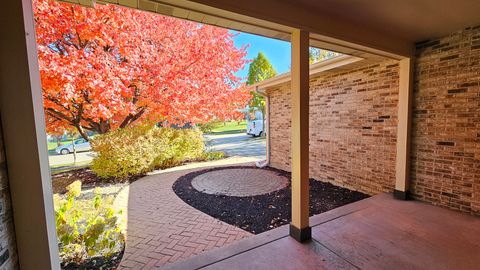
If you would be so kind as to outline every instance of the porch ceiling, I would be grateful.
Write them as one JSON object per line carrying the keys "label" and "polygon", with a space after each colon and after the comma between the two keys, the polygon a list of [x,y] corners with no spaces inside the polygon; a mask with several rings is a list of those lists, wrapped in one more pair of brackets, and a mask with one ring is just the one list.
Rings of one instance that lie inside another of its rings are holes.
{"label": "porch ceiling", "polygon": [[399,0],[395,1],[373,0],[264,0],[244,0],[240,1],[222,0],[189,0],[191,1],[255,17],[273,21],[319,34],[328,39],[333,38],[354,43],[405,56],[413,51],[413,43],[447,35],[452,32],[468,27],[480,25],[480,18],[477,13],[480,9],[480,0]]}
{"label": "porch ceiling", "polygon": [[90,6],[94,3],[112,3],[171,16],[190,20],[283,40],[289,40],[292,28],[299,28],[311,32],[311,46],[322,48],[368,59],[382,56],[397,59],[413,55],[413,43],[441,36],[469,26],[475,26],[480,24],[478,13],[480,9],[480,0],[457,0],[453,5],[451,0],[413,0],[395,1],[373,0],[324,0],[320,1],[312,0],[245,0],[239,1],[221,0],[60,0]]}
{"label": "porch ceiling", "polygon": [[[324,0],[320,1],[316,0],[295,0],[295,4],[300,6],[304,9],[313,10],[320,15],[334,18],[345,21],[357,28],[363,27],[383,33],[393,33],[398,37],[414,42],[424,41],[428,39],[441,37],[470,26],[475,26],[480,24],[480,17],[478,16],[480,9],[480,1],[476,0],[406,0],[396,1],[374,0]],[[281,0],[287,2],[293,1]]]}
{"label": "porch ceiling", "polygon": [[[202,4],[195,1],[177,0],[57,0],[60,1],[78,4],[89,7],[99,4],[110,3],[169,16],[198,22],[262,36],[286,41],[290,41],[290,34],[295,27],[276,22],[272,19],[266,20],[262,16],[258,17],[254,17],[220,8]],[[314,47],[326,49],[349,55],[358,57],[372,61],[380,61],[386,57],[388,58],[401,59],[401,54],[381,50],[366,46],[351,43],[340,39],[311,32],[310,37],[310,45]]]}

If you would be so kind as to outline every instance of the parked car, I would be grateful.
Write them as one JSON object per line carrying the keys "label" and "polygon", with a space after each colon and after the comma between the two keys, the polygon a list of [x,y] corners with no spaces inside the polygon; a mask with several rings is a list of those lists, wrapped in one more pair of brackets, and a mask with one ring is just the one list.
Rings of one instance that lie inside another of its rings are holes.
{"label": "parked car", "polygon": [[75,144],[75,150],[78,152],[85,151],[89,151],[91,150],[91,146],[89,142],[82,138],[74,141],[74,144],[67,144],[59,146],[54,151],[58,154],[66,155],[74,152],[74,146]]}
{"label": "parked car", "polygon": [[160,128],[163,127],[169,127],[175,129],[191,129],[196,127],[196,125],[194,123],[188,122],[184,124],[169,124],[168,121],[163,121],[165,122],[159,122],[155,125]]}
{"label": "parked car", "polygon": [[247,115],[247,134],[256,137],[262,135],[264,123],[262,119],[262,112],[260,111],[255,111],[248,114]]}

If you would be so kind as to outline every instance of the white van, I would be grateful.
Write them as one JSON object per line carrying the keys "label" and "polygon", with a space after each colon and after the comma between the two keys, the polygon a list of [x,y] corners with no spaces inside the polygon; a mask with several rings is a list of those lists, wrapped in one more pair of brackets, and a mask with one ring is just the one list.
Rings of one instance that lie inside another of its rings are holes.
{"label": "white van", "polygon": [[247,114],[247,134],[255,137],[260,136],[262,135],[264,123],[262,119],[262,112],[260,111],[256,111],[248,113]]}

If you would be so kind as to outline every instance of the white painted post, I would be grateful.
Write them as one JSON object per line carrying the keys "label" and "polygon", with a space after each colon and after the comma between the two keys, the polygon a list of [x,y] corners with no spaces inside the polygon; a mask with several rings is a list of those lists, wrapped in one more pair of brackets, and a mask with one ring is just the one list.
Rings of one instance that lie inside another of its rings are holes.
{"label": "white painted post", "polygon": [[3,1],[0,10],[0,35],[2,39],[0,43],[0,108],[3,130],[8,174],[14,219],[19,264],[21,269],[60,269],[55,226],[51,181],[49,168],[44,114],[36,45],[32,5],[31,0]]}
{"label": "white painted post", "polygon": [[307,240],[311,238],[311,229],[309,225],[309,33],[301,30],[294,30],[292,34],[291,62],[291,92],[292,116],[291,123],[292,135],[291,139],[292,185],[292,221],[290,227],[290,235],[300,242]]}
{"label": "white painted post", "polygon": [[396,181],[394,193],[394,198],[405,200],[409,198],[409,158],[411,118],[413,87],[413,60],[410,58],[405,58],[399,61],[399,89],[398,112],[397,143],[396,166]]}

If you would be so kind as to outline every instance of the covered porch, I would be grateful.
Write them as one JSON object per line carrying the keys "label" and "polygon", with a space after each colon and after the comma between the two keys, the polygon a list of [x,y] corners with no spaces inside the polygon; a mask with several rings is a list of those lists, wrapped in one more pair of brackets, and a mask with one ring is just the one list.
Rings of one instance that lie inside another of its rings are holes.
{"label": "covered porch", "polygon": [[480,220],[475,217],[414,201],[401,201],[393,199],[391,194],[385,193],[309,218],[312,229],[312,239],[302,244],[289,237],[289,227],[285,226],[246,239],[226,247],[208,252],[198,256],[171,265],[168,270],[193,269],[477,269],[480,264]]}
{"label": "covered porch", "polygon": [[[478,2],[465,0],[451,8],[449,1],[420,1],[426,5],[403,3],[398,7],[379,1],[358,1],[358,6],[348,7],[328,1],[332,8],[328,10],[311,1],[221,1],[199,0],[192,1],[150,0],[67,0],[71,2],[89,6],[107,2],[157,13],[289,41],[292,43],[291,68],[291,126],[292,224],[288,225],[172,265],[170,269],[450,269],[476,269],[480,264],[480,218],[415,201],[406,201],[411,193],[412,168],[411,131],[415,62],[415,44],[428,39],[447,35],[465,27],[478,25]],[[387,60],[398,61],[398,105],[394,181],[391,192],[383,194],[309,218],[309,145],[316,143],[309,140],[309,46],[323,48],[363,59],[367,64]],[[5,22],[1,29],[8,37],[0,49],[4,58],[1,62],[2,78],[1,113],[12,203],[15,228],[16,251],[21,269],[59,269],[58,251],[55,230],[52,195],[45,142],[45,129],[32,14],[30,0],[6,2]],[[468,201],[458,199],[459,209],[473,214],[478,208],[479,167],[468,166],[469,162],[478,165],[478,124],[464,123],[464,133],[456,133],[454,128],[445,125],[421,135],[433,137],[418,141],[417,145],[441,148],[434,153],[425,148],[415,154],[415,159],[425,153],[438,156],[437,161],[453,160],[460,154],[459,162],[449,166],[431,162],[429,156],[416,167],[418,178],[427,179],[417,185],[418,197],[435,204],[449,198],[469,197]],[[450,72],[458,75],[458,84],[448,89],[441,88],[445,82],[420,85],[426,91],[439,89],[447,94],[478,93],[478,75],[467,74],[461,63],[447,64],[468,54],[446,52],[437,57],[447,67],[460,67]],[[455,179],[460,179],[467,191],[455,191],[460,184],[451,184],[452,188],[440,188],[435,179]],[[459,107],[478,105],[478,94]],[[432,69],[443,64],[435,62],[425,74],[439,74]],[[468,117],[474,119],[479,110],[470,109]],[[421,113],[437,114],[428,105]],[[480,45],[472,41],[468,50],[477,50]],[[445,44],[440,50],[454,50],[459,48]],[[476,74],[477,62],[467,71]],[[443,149],[462,146],[459,151]],[[421,100],[434,100],[437,94]],[[23,152],[33,153],[29,157],[21,156]],[[454,14],[446,19],[441,15]]]}

